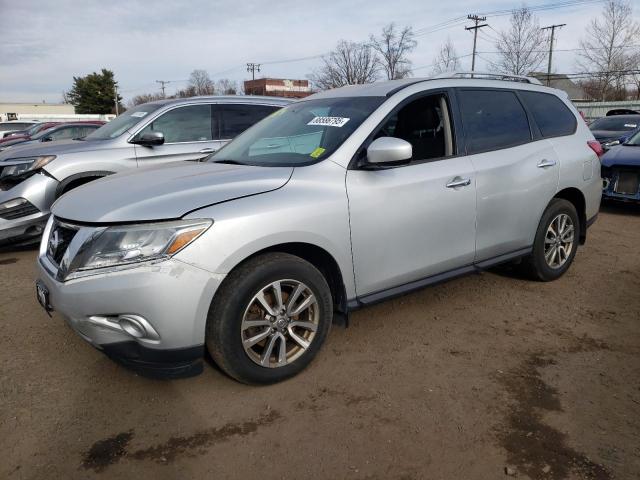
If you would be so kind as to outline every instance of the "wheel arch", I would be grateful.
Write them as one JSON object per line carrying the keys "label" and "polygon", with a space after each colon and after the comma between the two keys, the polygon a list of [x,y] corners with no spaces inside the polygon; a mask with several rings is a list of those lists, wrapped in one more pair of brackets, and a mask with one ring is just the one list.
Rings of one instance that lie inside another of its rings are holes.
{"label": "wheel arch", "polygon": [[566,200],[573,204],[577,211],[580,224],[579,227],[579,238],[580,244],[584,244],[586,240],[587,221],[586,216],[586,200],[584,195],[578,188],[570,187],[559,191],[554,197]]}
{"label": "wheel arch", "polygon": [[83,172],[71,175],[60,182],[57,187],[55,197],[58,198],[68,191],[76,187],[94,180],[113,174],[114,172],[101,170],[103,171],[93,171]]}
{"label": "wheel arch", "polygon": [[231,271],[235,270],[248,261],[262,254],[276,252],[287,253],[298,257],[310,263],[320,271],[327,281],[332,295],[334,306],[334,311],[342,316],[342,321],[347,325],[348,319],[347,294],[342,272],[336,259],[328,251],[321,247],[311,243],[301,242],[290,242],[277,244],[264,248],[253,253],[235,265]]}

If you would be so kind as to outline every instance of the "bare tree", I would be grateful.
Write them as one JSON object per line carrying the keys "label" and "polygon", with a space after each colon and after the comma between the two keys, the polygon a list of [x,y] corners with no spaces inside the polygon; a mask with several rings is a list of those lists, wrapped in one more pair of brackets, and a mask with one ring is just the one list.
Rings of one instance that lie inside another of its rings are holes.
{"label": "bare tree", "polygon": [[196,89],[194,86],[190,85],[183,89],[177,90],[174,96],[176,98],[186,98],[190,97],[197,96]]}
{"label": "bare tree", "polygon": [[193,88],[195,92],[195,95],[213,95],[215,92],[215,87],[214,83],[209,76],[208,72],[206,70],[196,69],[191,72],[189,80],[189,87]]}
{"label": "bare tree", "polygon": [[238,90],[237,84],[236,82],[226,78],[222,78],[216,82],[216,90],[219,94],[228,95],[236,95]]}
{"label": "bare tree", "polygon": [[363,43],[349,42],[342,39],[333,51],[322,58],[323,66],[311,75],[310,79],[317,88],[321,90],[355,84],[371,83],[376,80],[379,66],[377,58],[371,46]]}
{"label": "bare tree", "polygon": [[132,98],[129,103],[130,107],[153,101],[159,100],[164,98],[162,93],[147,93],[143,94],[137,95]]}
{"label": "bare tree", "polygon": [[638,42],[640,35],[640,25],[633,20],[631,4],[626,0],[608,0],[604,6],[601,14],[596,18],[592,19],[586,30],[585,36],[579,44],[582,50],[579,54],[580,58],[577,63],[582,70],[599,72],[596,77],[597,83],[597,99],[606,100],[624,83],[623,77],[619,72],[632,67],[638,51],[636,46],[635,52],[628,47]]}
{"label": "bare tree", "polygon": [[438,54],[433,63],[432,74],[437,75],[446,72],[456,71],[460,69],[460,62],[456,51],[450,38],[447,38],[446,43],[442,45]]}
{"label": "bare tree", "polygon": [[412,28],[407,26],[399,30],[393,22],[383,28],[380,37],[370,36],[370,43],[373,50],[379,54],[379,61],[389,80],[405,78],[411,74],[411,62],[406,56],[415,49],[417,45]]}
{"label": "bare tree", "polygon": [[546,41],[545,34],[540,28],[537,18],[527,7],[524,6],[512,12],[510,19],[510,27],[505,30],[498,32],[498,39],[495,44],[500,56],[493,66],[497,70],[501,73],[517,75],[526,75],[540,67],[547,55],[545,47]]}

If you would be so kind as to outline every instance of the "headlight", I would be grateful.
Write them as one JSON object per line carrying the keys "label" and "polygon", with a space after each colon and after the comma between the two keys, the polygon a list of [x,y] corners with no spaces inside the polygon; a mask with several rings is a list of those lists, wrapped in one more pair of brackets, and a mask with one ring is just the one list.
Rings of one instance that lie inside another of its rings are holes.
{"label": "headlight", "polygon": [[191,243],[209,228],[212,220],[187,220],[122,226],[116,226],[96,229],[88,236],[66,269],[67,279],[82,276],[82,272],[89,270],[109,268],[149,261],[156,261],[168,258],[177,253]]}
{"label": "headlight", "polygon": [[615,141],[611,141],[604,144],[604,146],[609,148],[620,144],[621,143],[620,140],[613,140]]}
{"label": "headlight", "polygon": [[36,171],[48,164],[57,157],[53,155],[48,155],[44,156],[39,156],[20,158],[12,158],[4,162],[0,162],[0,167],[4,167],[0,174],[0,178],[13,177],[20,177]]}

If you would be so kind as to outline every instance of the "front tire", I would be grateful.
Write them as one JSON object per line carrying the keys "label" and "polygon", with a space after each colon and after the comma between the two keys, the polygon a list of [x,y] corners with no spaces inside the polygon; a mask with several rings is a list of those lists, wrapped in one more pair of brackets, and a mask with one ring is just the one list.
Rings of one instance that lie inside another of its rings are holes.
{"label": "front tire", "polygon": [[268,253],[251,259],[230,273],[216,294],[208,315],[206,337],[206,345],[214,361],[228,375],[246,384],[267,384],[279,382],[295,375],[304,369],[318,353],[329,331],[332,321],[333,304],[330,290],[325,278],[313,265],[298,257],[283,253]]}
{"label": "front tire", "polygon": [[567,200],[556,198],[551,201],[542,216],[535,237],[532,254],[523,263],[526,272],[531,278],[541,281],[552,281],[562,276],[569,268],[572,263],[577,251],[579,240],[580,225],[577,212],[573,204]]}

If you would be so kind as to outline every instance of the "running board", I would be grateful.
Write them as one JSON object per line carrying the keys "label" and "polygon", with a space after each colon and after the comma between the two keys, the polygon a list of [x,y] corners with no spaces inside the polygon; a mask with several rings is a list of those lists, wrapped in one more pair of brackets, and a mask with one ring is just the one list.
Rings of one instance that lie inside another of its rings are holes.
{"label": "running board", "polygon": [[532,246],[478,262],[474,264],[462,267],[404,284],[377,292],[361,296],[347,302],[347,306],[348,310],[355,310],[362,307],[372,305],[388,299],[404,295],[423,288],[448,281],[475,272],[480,272],[494,266],[504,263],[529,255],[532,251]]}

